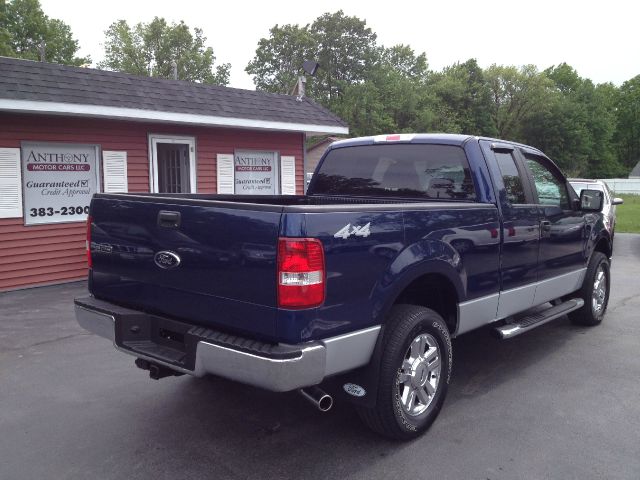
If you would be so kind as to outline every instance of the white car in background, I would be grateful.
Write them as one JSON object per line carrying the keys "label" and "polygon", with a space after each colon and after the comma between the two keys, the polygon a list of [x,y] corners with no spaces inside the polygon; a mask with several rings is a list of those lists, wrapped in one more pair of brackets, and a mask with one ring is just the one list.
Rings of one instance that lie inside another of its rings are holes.
{"label": "white car in background", "polygon": [[569,179],[570,183],[578,195],[579,197],[581,191],[585,189],[590,189],[602,191],[604,195],[604,200],[602,213],[605,226],[609,232],[613,241],[616,221],[616,206],[624,203],[623,199],[618,197],[613,197],[613,193],[605,182],[601,180],[587,179]]}

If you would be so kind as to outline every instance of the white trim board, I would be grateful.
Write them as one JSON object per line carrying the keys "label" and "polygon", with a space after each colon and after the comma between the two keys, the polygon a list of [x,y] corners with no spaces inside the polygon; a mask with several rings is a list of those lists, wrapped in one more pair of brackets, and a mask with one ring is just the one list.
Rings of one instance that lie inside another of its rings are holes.
{"label": "white trim board", "polygon": [[107,106],[23,100],[0,99],[0,111],[6,111],[20,113],[34,113],[115,119],[156,122],[164,123],[243,128],[248,129],[302,132],[316,134],[349,134],[349,128],[329,125],[317,125],[228,117],[137,109]]}

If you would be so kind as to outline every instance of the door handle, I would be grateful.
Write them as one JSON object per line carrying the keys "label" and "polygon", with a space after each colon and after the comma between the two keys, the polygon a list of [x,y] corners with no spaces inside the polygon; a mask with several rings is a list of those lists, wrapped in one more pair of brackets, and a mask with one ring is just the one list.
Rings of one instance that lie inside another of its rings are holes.
{"label": "door handle", "polygon": [[544,220],[540,222],[541,228],[541,230],[545,232],[549,232],[551,229],[551,222],[547,220]]}
{"label": "door handle", "polygon": [[181,221],[181,216],[180,212],[170,211],[159,211],[157,219],[157,225],[161,227],[170,228],[179,228]]}

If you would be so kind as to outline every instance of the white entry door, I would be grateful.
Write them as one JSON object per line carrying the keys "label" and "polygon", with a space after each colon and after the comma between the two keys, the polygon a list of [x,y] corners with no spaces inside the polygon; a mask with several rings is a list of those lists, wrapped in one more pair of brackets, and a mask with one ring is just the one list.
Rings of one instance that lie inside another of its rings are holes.
{"label": "white entry door", "polygon": [[150,178],[152,185],[152,193],[196,193],[196,171],[195,148],[195,137],[182,137],[162,135],[150,135]]}

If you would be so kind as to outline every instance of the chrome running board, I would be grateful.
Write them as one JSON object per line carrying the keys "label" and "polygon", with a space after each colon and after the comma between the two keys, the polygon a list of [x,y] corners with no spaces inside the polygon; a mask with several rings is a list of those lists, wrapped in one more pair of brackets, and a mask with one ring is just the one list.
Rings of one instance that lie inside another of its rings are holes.
{"label": "chrome running board", "polygon": [[525,316],[514,321],[498,327],[494,329],[500,339],[509,339],[560,317],[580,308],[584,305],[584,300],[580,298],[574,298],[554,306],[549,307],[548,309]]}

